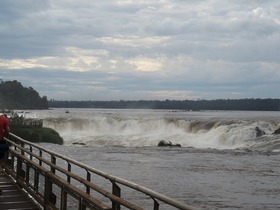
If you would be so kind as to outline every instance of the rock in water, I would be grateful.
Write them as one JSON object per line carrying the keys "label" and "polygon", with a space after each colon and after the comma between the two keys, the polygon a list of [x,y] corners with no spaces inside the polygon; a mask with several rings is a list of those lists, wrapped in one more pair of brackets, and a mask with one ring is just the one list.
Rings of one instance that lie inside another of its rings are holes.
{"label": "rock in water", "polygon": [[171,142],[170,141],[168,142],[164,140],[162,140],[158,143],[158,147],[167,147],[165,146],[172,147],[181,147],[181,145],[179,144],[174,144]]}
{"label": "rock in water", "polygon": [[277,128],[279,129],[275,130],[273,134],[280,134],[280,128]]}
{"label": "rock in water", "polygon": [[261,136],[265,135],[265,132],[258,127],[255,128],[256,134],[257,137],[261,137]]}

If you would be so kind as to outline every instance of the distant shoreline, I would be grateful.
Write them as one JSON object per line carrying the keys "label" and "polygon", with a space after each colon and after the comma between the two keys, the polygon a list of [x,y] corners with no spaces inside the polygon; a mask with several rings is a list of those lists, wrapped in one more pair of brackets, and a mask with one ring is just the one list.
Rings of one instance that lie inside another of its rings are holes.
{"label": "distant shoreline", "polygon": [[213,110],[251,111],[280,111],[280,99],[218,99],[216,100],[185,100],[181,101],[177,100],[166,100],[162,101],[158,100],[149,100],[127,101],[123,100],[117,101],[66,101],[52,100],[48,102],[49,108],[97,108],[136,109],[174,109],[188,111]]}

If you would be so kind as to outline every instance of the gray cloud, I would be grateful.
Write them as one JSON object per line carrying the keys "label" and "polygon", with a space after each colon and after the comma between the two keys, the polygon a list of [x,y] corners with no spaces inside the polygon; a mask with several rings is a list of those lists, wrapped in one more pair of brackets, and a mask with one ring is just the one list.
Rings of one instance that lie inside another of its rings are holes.
{"label": "gray cloud", "polygon": [[128,0],[116,1],[57,1],[51,0],[47,1],[25,0],[9,1],[2,0],[0,10],[0,78],[7,80],[17,79],[27,86],[31,86],[49,98],[73,100],[85,100],[152,99],[221,98],[280,97],[275,89],[279,88],[280,78],[278,49],[280,49],[280,4],[276,0],[244,2],[240,0],[234,1],[211,0],[201,1],[184,1],[176,0],[160,1],[156,0],[142,1],[132,1]]}

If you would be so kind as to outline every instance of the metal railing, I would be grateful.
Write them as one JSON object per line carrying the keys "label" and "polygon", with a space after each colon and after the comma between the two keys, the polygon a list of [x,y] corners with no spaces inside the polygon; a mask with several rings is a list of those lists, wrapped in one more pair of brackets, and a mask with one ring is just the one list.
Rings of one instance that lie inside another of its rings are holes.
{"label": "metal railing", "polygon": [[[24,189],[43,209],[60,209],[64,210],[73,209],[85,210],[89,209],[100,210],[110,209],[115,210],[120,210],[121,208],[138,210],[149,209],[159,210],[161,205],[168,206],[176,209],[191,210],[194,208],[171,198],[134,183],[108,174],[67,157],[49,150],[38,145],[27,141],[11,133],[9,138],[5,138],[10,145],[9,151],[5,157],[4,166],[6,173],[13,177],[20,187]],[[145,207],[132,201],[123,197],[126,195],[133,197],[135,193],[139,193],[143,200],[146,206],[148,203],[152,206]],[[101,186],[97,184],[97,180],[101,180]]]}

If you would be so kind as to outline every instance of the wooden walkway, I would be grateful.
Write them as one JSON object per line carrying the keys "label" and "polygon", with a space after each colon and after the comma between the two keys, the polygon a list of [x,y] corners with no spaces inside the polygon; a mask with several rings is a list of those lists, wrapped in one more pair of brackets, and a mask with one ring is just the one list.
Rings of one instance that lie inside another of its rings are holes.
{"label": "wooden walkway", "polygon": [[0,190],[1,188],[2,192],[0,195],[0,209],[3,210],[18,210],[16,209],[25,210],[38,210],[40,209],[30,197],[28,197],[27,193],[24,192],[9,176],[4,173],[0,173]]}

